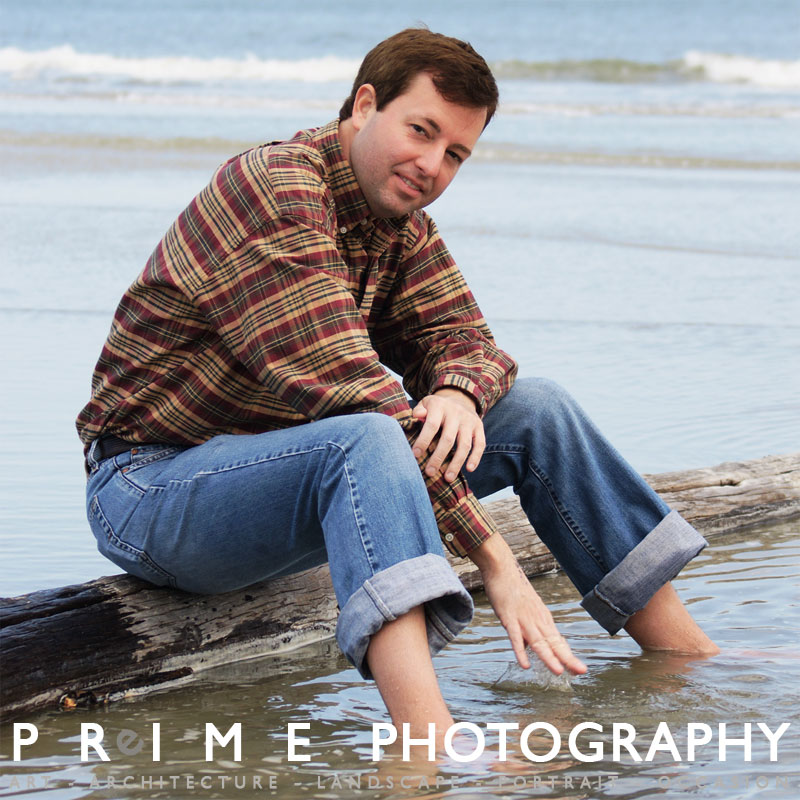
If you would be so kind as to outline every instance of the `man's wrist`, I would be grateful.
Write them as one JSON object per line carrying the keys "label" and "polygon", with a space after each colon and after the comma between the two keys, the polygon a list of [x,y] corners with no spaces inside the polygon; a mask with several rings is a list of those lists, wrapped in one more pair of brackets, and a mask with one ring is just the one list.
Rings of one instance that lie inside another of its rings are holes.
{"label": "man's wrist", "polygon": [[468,557],[473,561],[483,575],[491,573],[506,566],[516,560],[509,546],[500,534],[495,532],[475,548],[468,553]]}
{"label": "man's wrist", "polygon": [[448,397],[460,403],[479,414],[479,406],[477,400],[469,393],[457,387],[451,386],[445,386],[434,391],[432,395]]}

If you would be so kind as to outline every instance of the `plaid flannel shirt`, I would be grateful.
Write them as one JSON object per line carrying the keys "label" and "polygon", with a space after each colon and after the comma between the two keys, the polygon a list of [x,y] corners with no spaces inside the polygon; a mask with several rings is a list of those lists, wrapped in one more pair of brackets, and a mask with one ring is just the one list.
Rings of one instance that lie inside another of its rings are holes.
{"label": "plaid flannel shirt", "polygon": [[[92,379],[92,397],[77,418],[77,429],[86,449],[99,435],[112,434],[133,443],[164,442],[192,447],[218,434],[254,434],[342,414],[377,411],[397,418],[412,444],[422,425],[412,417],[407,395],[386,367],[401,375],[406,392],[417,400],[443,387],[456,387],[473,397],[482,415],[510,388],[516,374],[516,363],[498,348],[472,296],[429,216],[423,210],[397,219],[373,218],[339,142],[337,120],[320,129],[299,132],[292,140],[257,147],[227,161],[175,222],[120,302]],[[453,483],[424,475],[425,456],[421,466],[441,534],[450,552],[465,556],[494,532],[493,523],[460,475]]]}

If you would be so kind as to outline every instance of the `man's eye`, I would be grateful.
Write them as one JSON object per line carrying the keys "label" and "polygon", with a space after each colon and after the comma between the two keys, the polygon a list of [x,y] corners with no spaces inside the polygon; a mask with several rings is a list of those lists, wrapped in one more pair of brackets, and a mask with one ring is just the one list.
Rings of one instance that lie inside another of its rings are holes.
{"label": "man's eye", "polygon": [[426,129],[422,126],[415,124],[411,124],[412,129],[417,133],[427,136],[427,133]]}
{"label": "man's eye", "polygon": [[458,164],[459,164],[463,163],[463,159],[459,154],[454,151],[448,151],[448,155]]}

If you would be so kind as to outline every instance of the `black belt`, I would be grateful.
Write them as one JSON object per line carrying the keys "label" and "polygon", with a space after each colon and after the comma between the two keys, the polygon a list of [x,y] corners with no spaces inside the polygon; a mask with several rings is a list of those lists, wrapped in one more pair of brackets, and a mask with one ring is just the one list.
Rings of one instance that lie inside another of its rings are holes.
{"label": "black belt", "polygon": [[98,440],[93,453],[95,461],[99,463],[101,461],[119,454],[125,452],[129,451],[137,446],[135,443],[131,443],[113,435],[105,435]]}

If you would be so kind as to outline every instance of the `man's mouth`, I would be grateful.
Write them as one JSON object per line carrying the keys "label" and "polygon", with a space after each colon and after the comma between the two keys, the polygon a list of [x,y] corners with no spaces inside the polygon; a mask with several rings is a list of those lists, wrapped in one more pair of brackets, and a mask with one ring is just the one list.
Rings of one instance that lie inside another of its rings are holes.
{"label": "man's mouth", "polygon": [[402,175],[398,174],[398,176],[403,183],[413,191],[416,193],[423,194],[423,189],[421,185],[406,177]]}

